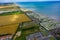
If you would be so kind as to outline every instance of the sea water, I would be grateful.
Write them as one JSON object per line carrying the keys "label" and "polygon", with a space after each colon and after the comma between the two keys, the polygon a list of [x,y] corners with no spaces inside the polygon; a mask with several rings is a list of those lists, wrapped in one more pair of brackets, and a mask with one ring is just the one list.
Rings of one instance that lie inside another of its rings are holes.
{"label": "sea water", "polygon": [[32,11],[39,12],[37,13],[45,15],[53,19],[60,21],[60,1],[47,1],[43,2],[18,2],[16,3],[20,5],[20,7],[32,10]]}

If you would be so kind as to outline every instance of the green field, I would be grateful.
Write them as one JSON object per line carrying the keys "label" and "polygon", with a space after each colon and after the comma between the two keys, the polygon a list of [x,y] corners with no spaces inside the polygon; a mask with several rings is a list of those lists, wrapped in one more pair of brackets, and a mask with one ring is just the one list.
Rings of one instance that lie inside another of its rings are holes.
{"label": "green field", "polygon": [[26,40],[26,36],[27,36],[34,33],[39,32],[39,27],[40,26],[37,25],[33,26],[29,28],[24,28],[26,29],[22,28],[21,30],[18,30],[22,32],[21,36],[16,38],[16,40]]}
{"label": "green field", "polygon": [[22,14],[24,12],[20,11],[15,11],[11,12],[7,12],[0,14],[0,16],[4,16],[11,15],[18,14]]}

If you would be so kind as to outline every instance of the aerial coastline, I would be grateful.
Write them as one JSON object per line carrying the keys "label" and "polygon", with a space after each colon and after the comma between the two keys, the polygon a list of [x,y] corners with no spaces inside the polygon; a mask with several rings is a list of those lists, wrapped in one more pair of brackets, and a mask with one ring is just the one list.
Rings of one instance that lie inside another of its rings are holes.
{"label": "aerial coastline", "polygon": [[60,10],[59,12],[60,8],[59,9],[60,5],[60,2],[56,1],[50,1],[52,2],[49,1],[45,2],[47,1],[42,2],[44,1],[40,2],[17,2],[17,5],[18,3],[21,7],[29,9],[39,13],[40,14],[46,15],[47,16],[51,18],[52,19],[56,19],[54,20],[60,21],[60,17],[59,19],[60,15]]}
{"label": "aerial coastline", "polygon": [[[57,35],[58,35],[58,31],[60,33],[60,31],[58,30],[57,29],[60,28],[60,22],[56,21],[54,19],[50,19],[49,17],[45,16],[43,14],[40,14],[38,12],[35,12],[31,10],[26,8],[20,7],[20,5],[12,3],[9,4],[8,2],[6,5],[4,4],[4,5],[1,4],[0,6],[1,7],[0,9],[2,9],[0,10],[0,25],[2,26],[0,27],[0,38],[1,38],[1,40],[5,39],[4,40],[37,40],[38,39],[38,40],[56,40],[56,37],[60,38]],[[56,31],[56,33],[55,32],[53,32],[53,30]],[[1,6],[3,6],[2,8]],[[55,30],[56,29],[56,30]],[[53,34],[54,34],[54,35]],[[55,35],[56,34],[56,35]]]}

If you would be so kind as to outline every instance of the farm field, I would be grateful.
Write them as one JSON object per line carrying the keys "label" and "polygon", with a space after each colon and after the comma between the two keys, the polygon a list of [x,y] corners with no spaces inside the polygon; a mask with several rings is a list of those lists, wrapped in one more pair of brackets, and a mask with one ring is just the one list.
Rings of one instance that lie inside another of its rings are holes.
{"label": "farm field", "polygon": [[4,16],[0,16],[0,25],[6,25],[11,24],[24,22],[28,21],[32,21],[24,14],[16,14],[14,15],[10,15]]}
{"label": "farm field", "polygon": [[[17,37],[16,40],[26,40],[26,36],[27,36],[34,33],[39,32],[40,32],[39,27],[38,25],[33,24],[29,24],[25,26],[21,26],[23,27],[21,29],[17,29],[19,30],[16,32],[21,31],[22,35],[21,33],[21,36]],[[28,27],[28,25],[29,25],[29,26]]]}
{"label": "farm field", "polygon": [[16,31],[18,27],[18,24],[13,24],[9,25],[6,25],[1,27],[0,25],[0,35],[9,34],[13,35]]}

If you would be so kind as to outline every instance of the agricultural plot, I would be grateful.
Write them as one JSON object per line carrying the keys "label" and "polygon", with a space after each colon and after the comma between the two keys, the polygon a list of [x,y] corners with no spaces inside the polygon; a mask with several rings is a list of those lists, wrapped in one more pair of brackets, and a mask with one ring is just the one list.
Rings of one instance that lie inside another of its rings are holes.
{"label": "agricultural plot", "polygon": [[[39,32],[39,26],[34,24],[30,24],[30,25],[29,24],[24,26],[22,26],[22,28],[19,31],[21,31],[22,34],[21,34],[22,35],[16,38],[16,40],[26,40],[26,36],[30,35],[30,34],[36,33],[36,32]],[[29,25],[29,26],[28,25]]]}
{"label": "agricultural plot", "polygon": [[18,27],[19,24],[9,24],[11,25],[0,26],[0,35],[8,34],[12,34],[13,35],[16,31]]}
{"label": "agricultural plot", "polygon": [[25,14],[16,14],[14,15],[10,15],[4,16],[0,16],[0,25],[6,25],[11,24],[20,23],[24,22],[31,21]]}

